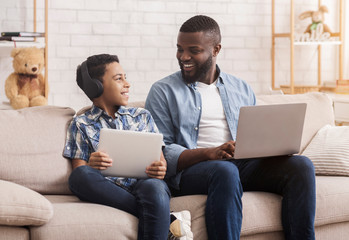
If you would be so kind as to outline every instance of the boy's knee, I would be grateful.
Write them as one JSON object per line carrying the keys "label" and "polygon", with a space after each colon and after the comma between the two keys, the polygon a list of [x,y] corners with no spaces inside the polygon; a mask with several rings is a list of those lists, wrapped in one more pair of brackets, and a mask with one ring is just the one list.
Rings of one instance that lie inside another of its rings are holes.
{"label": "boy's knee", "polygon": [[70,186],[73,186],[77,184],[83,184],[87,182],[88,182],[90,173],[91,174],[99,174],[96,169],[94,169],[86,165],[82,165],[84,166],[80,166],[74,169],[71,173],[68,180]]}
{"label": "boy's knee", "polygon": [[170,192],[166,183],[162,180],[151,178],[145,180],[141,180],[140,186],[136,187],[139,189],[137,191],[146,195],[149,197],[158,197],[162,199],[169,199],[170,197]]}

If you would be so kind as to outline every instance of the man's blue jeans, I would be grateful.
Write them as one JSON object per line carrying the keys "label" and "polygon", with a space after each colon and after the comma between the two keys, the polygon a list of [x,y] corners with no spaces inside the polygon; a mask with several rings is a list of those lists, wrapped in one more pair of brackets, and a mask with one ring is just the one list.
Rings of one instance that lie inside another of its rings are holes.
{"label": "man's blue jeans", "polygon": [[226,161],[207,161],[196,164],[183,171],[180,184],[180,191],[173,190],[173,194],[177,196],[199,194],[207,194],[206,213],[206,224],[208,236],[210,240],[240,239],[240,235],[242,220],[242,205],[241,198],[244,191],[261,191],[275,193],[283,196],[282,203],[282,221],[284,233],[287,240],[311,240],[315,239],[314,230],[315,206],[315,176],[313,164],[306,156],[293,156],[277,157],[262,159],[249,159]]}
{"label": "man's blue jeans", "polygon": [[156,239],[163,240],[167,238],[170,222],[170,209],[169,205],[170,199],[170,192],[165,182],[161,180],[153,178],[138,180],[130,192],[118,186],[104,177],[99,171],[88,166],[81,166],[75,169],[74,169],[69,179],[70,190],[83,201],[86,201],[109,206],[125,211],[139,218],[138,233],[138,239],[147,239],[151,240]]}

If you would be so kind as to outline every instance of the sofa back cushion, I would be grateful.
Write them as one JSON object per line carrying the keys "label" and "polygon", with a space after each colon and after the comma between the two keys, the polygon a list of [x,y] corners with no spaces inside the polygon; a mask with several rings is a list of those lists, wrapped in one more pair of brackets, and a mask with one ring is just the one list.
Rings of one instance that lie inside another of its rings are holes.
{"label": "sofa back cushion", "polygon": [[69,194],[68,179],[71,172],[71,164],[69,160],[63,158],[62,154],[65,142],[66,131],[67,127],[75,113],[73,109],[69,108],[50,106],[44,106],[40,107],[34,107],[17,110],[2,110],[0,113],[0,131],[1,135],[0,154],[0,179],[10,181],[24,186],[43,194]]}
{"label": "sofa back cushion", "polygon": [[307,103],[307,107],[304,125],[302,140],[301,146],[300,153],[302,153],[311,140],[320,129],[327,124],[334,125],[335,122],[332,104],[332,101],[329,96],[323,93],[314,92],[314,93],[301,94],[291,95],[269,95],[257,96],[257,105],[275,104],[296,103],[300,103],[304,102]]}

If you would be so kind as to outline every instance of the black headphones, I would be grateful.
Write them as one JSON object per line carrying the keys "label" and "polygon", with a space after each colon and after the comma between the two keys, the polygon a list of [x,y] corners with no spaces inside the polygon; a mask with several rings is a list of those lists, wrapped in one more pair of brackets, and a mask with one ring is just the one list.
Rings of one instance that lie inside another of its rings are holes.
{"label": "black headphones", "polygon": [[90,99],[96,98],[102,95],[103,91],[103,85],[101,81],[100,80],[91,78],[88,72],[87,63],[87,61],[85,61],[81,64],[80,68],[82,77],[82,89],[85,93]]}

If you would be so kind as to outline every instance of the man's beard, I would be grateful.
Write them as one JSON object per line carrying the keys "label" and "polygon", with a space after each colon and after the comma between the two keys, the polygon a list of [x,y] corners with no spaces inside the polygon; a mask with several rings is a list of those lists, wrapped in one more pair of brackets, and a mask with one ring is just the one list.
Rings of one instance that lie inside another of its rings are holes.
{"label": "man's beard", "polygon": [[205,79],[207,76],[207,74],[212,66],[212,54],[204,63],[199,66],[197,66],[197,70],[193,76],[185,75],[185,73],[183,69],[183,65],[181,62],[180,65],[182,76],[185,82],[189,84],[192,83],[196,83],[194,82],[199,81],[200,83],[200,79]]}

